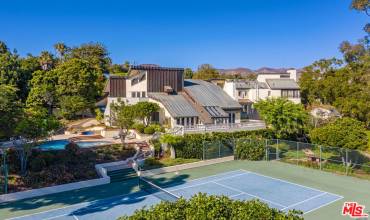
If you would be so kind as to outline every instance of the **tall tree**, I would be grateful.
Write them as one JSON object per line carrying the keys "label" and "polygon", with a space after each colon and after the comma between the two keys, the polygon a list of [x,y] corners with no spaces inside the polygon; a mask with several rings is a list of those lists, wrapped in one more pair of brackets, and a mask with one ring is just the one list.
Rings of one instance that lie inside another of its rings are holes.
{"label": "tall tree", "polygon": [[53,55],[51,53],[47,51],[42,51],[39,57],[39,60],[41,68],[46,71],[47,70],[49,70],[53,67],[55,63]]}
{"label": "tall tree", "polygon": [[13,134],[13,133],[15,126],[19,119],[21,115],[22,111],[21,107],[22,107],[21,103],[17,96],[17,90],[15,87],[8,85],[0,84],[0,116],[1,114],[0,121],[0,139],[6,139],[10,138]]}
{"label": "tall tree", "polygon": [[59,57],[61,60],[65,60],[64,59],[66,53],[69,49],[64,43],[58,42],[60,43],[56,43],[54,46],[54,48],[58,53]]}
{"label": "tall tree", "polygon": [[98,71],[102,73],[104,73],[108,72],[109,67],[111,63],[111,59],[109,58],[107,49],[101,44],[99,43],[89,43],[87,44],[82,44],[81,46],[72,48],[69,55],[70,58],[75,58],[83,60],[87,62],[94,68]]}
{"label": "tall tree", "polygon": [[68,60],[56,67],[53,71],[57,76],[58,80],[56,84],[56,90],[58,97],[67,96],[80,96],[88,102],[94,102],[96,98],[100,95],[102,91],[102,87],[100,86],[98,81],[100,74],[97,70],[90,65],[87,61],[80,59],[74,58]]}
{"label": "tall tree", "polygon": [[58,82],[57,74],[56,71],[48,71],[38,70],[33,73],[32,81],[30,81],[31,89],[26,102],[27,107],[44,107],[48,109],[49,114],[51,114],[53,108],[56,104],[58,100],[56,89],[56,85]]}

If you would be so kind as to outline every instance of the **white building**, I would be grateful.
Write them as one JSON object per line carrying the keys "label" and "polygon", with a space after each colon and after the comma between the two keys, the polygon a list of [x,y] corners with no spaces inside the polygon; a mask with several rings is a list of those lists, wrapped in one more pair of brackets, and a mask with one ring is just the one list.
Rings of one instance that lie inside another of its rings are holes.
{"label": "white building", "polygon": [[242,118],[258,118],[258,115],[256,111],[253,107],[253,103],[254,103],[260,100],[264,100],[268,98],[272,98],[283,97],[288,99],[295,103],[301,103],[299,87],[297,83],[297,71],[294,69],[288,71],[285,73],[259,73],[255,81],[239,80],[226,80],[223,89],[231,98],[240,103],[243,107]]}
{"label": "white building", "polygon": [[[182,127],[186,130],[188,128],[192,130],[200,129],[201,130],[207,126],[215,128],[227,125],[240,128],[240,121],[242,106],[230,97],[218,86],[206,81],[198,80],[183,80],[183,69],[179,68],[147,67],[149,66],[134,66],[130,68],[129,77],[115,76],[110,76],[105,89],[107,96],[107,102],[104,114],[105,116],[105,121],[107,125],[115,125],[111,118],[111,112],[110,105],[119,99],[129,104],[134,104],[140,101],[147,101],[157,103],[160,107],[160,111],[153,114],[152,120],[161,124],[164,124],[171,128]],[[257,129],[265,126],[260,125]]]}

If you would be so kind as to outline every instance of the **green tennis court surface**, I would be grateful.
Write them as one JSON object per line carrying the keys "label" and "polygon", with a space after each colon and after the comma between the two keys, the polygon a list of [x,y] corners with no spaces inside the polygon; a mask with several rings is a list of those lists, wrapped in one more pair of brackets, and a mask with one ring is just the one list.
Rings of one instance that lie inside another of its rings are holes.
{"label": "green tennis court surface", "polygon": [[[212,194],[223,194],[236,199],[244,199],[257,198],[273,207],[284,211],[292,208],[301,209],[305,212],[304,219],[346,219],[341,214],[341,209],[344,201],[355,201],[368,207],[365,211],[369,211],[370,185],[369,181],[347,177],[282,163],[277,161],[264,162],[231,161],[223,163],[179,171],[179,173],[170,173],[154,176],[152,180],[160,186],[164,187],[172,193],[181,196],[188,197],[200,191]],[[138,180],[134,179],[124,184],[111,184],[47,196],[40,198],[21,201],[0,205],[0,219],[21,216],[25,216],[17,219],[100,219],[104,216],[115,218],[128,210],[132,211],[143,206],[157,203],[161,200],[147,193],[138,192],[137,184]],[[266,187],[270,188],[270,193],[265,192]],[[257,185],[250,185],[257,181]],[[254,188],[257,186],[261,189]]]}

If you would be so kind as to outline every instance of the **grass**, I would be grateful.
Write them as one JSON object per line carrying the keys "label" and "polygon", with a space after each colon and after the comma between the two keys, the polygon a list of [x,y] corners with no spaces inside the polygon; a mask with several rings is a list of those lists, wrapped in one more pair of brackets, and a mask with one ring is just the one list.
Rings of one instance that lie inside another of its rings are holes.
{"label": "grass", "polygon": [[150,169],[164,167],[177,165],[195,162],[199,161],[199,159],[187,159],[181,158],[171,159],[170,157],[167,157],[159,159],[155,158],[148,158],[145,160],[144,169]]}

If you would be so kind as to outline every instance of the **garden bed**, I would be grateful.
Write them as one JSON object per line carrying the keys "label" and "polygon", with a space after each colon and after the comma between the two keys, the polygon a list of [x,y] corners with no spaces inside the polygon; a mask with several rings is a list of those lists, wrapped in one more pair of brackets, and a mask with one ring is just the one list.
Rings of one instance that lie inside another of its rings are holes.
{"label": "garden bed", "polygon": [[15,192],[69,183],[98,178],[95,168],[95,164],[105,163],[124,160],[134,155],[136,151],[133,145],[129,145],[129,149],[125,149],[121,144],[114,144],[116,145],[102,146],[82,149],[74,145],[66,147],[66,150],[48,151],[33,150],[29,160],[28,167],[26,175],[20,175],[19,160],[17,157],[16,152],[10,150],[8,154],[9,173],[8,192]]}

